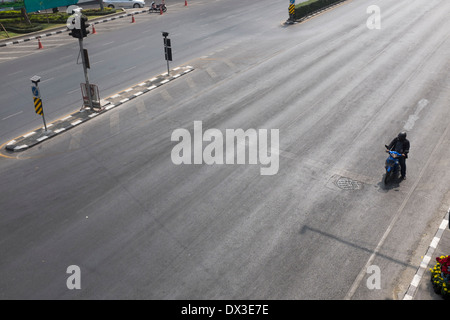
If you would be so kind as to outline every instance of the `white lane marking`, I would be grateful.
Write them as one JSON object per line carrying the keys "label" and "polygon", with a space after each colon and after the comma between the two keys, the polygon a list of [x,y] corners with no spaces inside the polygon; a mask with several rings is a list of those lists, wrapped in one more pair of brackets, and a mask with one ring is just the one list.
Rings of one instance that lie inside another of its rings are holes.
{"label": "white lane marking", "polygon": [[1,120],[6,120],[10,118],[20,114],[24,112],[22,111],[15,113],[4,118]]}
{"label": "white lane marking", "polygon": [[23,72],[23,70],[21,70],[8,74],[8,76],[16,75],[17,74]]}
{"label": "white lane marking", "polygon": [[137,67],[138,66],[134,66],[132,67],[127,69],[123,71],[124,73],[129,71]]}
{"label": "white lane marking", "polygon": [[446,215],[440,225],[435,237],[433,239],[427,251],[427,253],[423,259],[403,299],[404,300],[412,300],[420,284],[420,282],[424,275],[428,267],[428,265],[431,260],[434,253],[434,249],[436,249],[444,231],[446,229],[449,222],[449,218],[450,208],[449,208]]}
{"label": "white lane marking", "polygon": [[52,80],[55,78],[48,78],[50,79],[46,79],[42,81],[41,80],[41,84]]}

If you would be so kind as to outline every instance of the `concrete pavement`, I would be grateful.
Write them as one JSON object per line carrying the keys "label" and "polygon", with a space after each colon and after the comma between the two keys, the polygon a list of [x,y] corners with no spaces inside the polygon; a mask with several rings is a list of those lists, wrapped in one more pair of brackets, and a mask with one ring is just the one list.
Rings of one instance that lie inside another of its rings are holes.
{"label": "concrete pavement", "polygon": [[[218,61],[242,75],[234,85],[223,83],[207,95],[203,90],[192,100],[176,105],[167,115],[158,117],[150,124],[133,117],[133,103],[128,104],[130,111],[119,115],[120,108],[110,113],[141,128],[122,125],[123,135],[111,135],[119,130],[99,116],[97,126],[83,126],[83,137],[104,135],[105,140],[93,148],[88,145],[75,145],[76,139],[67,139],[71,133],[41,145],[48,151],[61,150],[54,144],[66,142],[71,152],[61,159],[51,158],[19,163],[5,162],[5,178],[16,179],[14,173],[33,172],[31,181],[3,190],[11,206],[11,218],[5,230],[9,244],[28,242],[34,246],[27,252],[9,249],[4,260],[5,286],[22,295],[55,296],[58,280],[46,287],[48,280],[69,264],[78,263],[83,269],[83,292],[88,298],[90,292],[135,296],[156,297],[159,292],[165,297],[200,296],[250,296],[254,292],[271,297],[321,297],[313,289],[319,287],[313,281],[321,276],[329,283],[344,283],[338,288],[346,288],[356,274],[345,269],[364,260],[382,237],[373,226],[379,226],[382,234],[387,219],[393,215],[386,203],[403,208],[412,192],[411,182],[419,180],[414,174],[399,188],[384,190],[373,181],[381,169],[372,165],[345,165],[348,159],[337,153],[326,157],[340,142],[349,140],[348,125],[344,129],[336,125],[344,119],[333,116],[346,111],[337,103],[330,112],[331,120],[327,120],[324,102],[316,105],[312,118],[306,113],[290,112],[289,105],[299,109],[310,102],[298,93],[281,103],[278,98],[286,94],[278,83],[287,69],[277,69],[296,53],[272,57],[263,68],[246,69],[234,65],[246,61],[227,52],[220,61],[216,55],[204,59],[205,71],[190,74],[193,89],[205,86],[201,77],[215,83],[221,74]],[[269,127],[264,121],[273,119],[274,109],[282,124],[269,126],[291,131],[292,145],[284,141],[283,175],[277,180],[259,179],[243,168],[175,167],[170,165],[168,137],[172,129],[186,126],[194,120],[202,119],[211,127],[235,128],[244,126],[239,119],[253,127]],[[381,257],[377,262],[389,276],[397,273],[383,259],[414,270],[419,263],[403,264],[411,255],[412,250],[401,248],[408,241],[394,240],[384,246],[386,252],[374,250],[374,256]],[[423,180],[420,191],[411,196],[412,210],[404,214],[405,220],[421,227],[425,225],[418,219],[424,212],[414,201],[437,203],[428,188],[436,188],[435,180]],[[337,174],[366,182],[363,188],[351,192],[337,190],[332,179]],[[309,124],[318,120],[317,115],[322,115],[326,125],[341,136],[315,134],[308,141]],[[315,150],[315,157],[321,160],[320,166],[304,157],[312,139],[324,139],[325,147]],[[393,236],[417,238],[421,235],[406,224],[404,230],[394,230]],[[329,75],[347,79],[346,68],[335,70],[321,60]],[[421,275],[408,277],[406,283],[427,284],[427,267]],[[308,82],[309,74],[302,71],[302,78],[291,75],[292,82]],[[376,159],[365,146],[361,143],[354,150],[364,151],[368,159]],[[166,110],[175,103],[160,100],[159,109]],[[59,180],[52,190],[51,183],[41,185],[36,182],[45,177],[46,181]],[[76,193],[82,200],[71,201],[63,195]],[[281,122],[282,118],[297,120],[291,127]],[[381,135],[376,125],[377,132],[366,138],[372,142]],[[417,149],[426,147],[419,140],[423,132],[415,138]],[[422,165],[419,152],[411,167]],[[326,297],[340,297],[339,293],[327,288],[330,292]],[[242,84],[257,83],[258,92]],[[348,115],[353,123],[365,123],[352,115]],[[343,276],[329,270],[337,265]],[[359,86],[360,95],[367,99],[369,95]],[[37,148],[24,152],[40,156]],[[443,230],[439,242],[433,241],[437,249],[445,235]],[[433,222],[428,233],[434,235],[436,226]],[[346,94],[349,105],[354,104],[351,94]],[[373,102],[369,101],[365,110],[372,110]],[[338,101],[333,94],[326,101]],[[373,69],[382,74],[382,65]],[[75,221],[81,215],[83,226]],[[13,281],[20,278],[26,286]],[[179,97],[190,87],[186,84]],[[147,136],[136,140],[143,131]],[[334,261],[330,267],[322,262]],[[418,254],[429,256],[421,249]],[[322,101],[314,96],[310,101]],[[434,250],[428,265],[432,265]],[[42,213],[36,214],[38,204]],[[322,188],[323,181],[331,182]],[[29,201],[17,202],[20,197]],[[34,230],[26,230],[26,223]]]}

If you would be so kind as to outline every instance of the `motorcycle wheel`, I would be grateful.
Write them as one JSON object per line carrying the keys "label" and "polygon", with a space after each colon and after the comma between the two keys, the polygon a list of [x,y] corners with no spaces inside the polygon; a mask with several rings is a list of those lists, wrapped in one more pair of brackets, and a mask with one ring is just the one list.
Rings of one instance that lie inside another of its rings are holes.
{"label": "motorcycle wheel", "polygon": [[392,171],[388,172],[387,171],[384,179],[384,183],[387,184],[388,184],[388,183],[390,180],[392,176]]}

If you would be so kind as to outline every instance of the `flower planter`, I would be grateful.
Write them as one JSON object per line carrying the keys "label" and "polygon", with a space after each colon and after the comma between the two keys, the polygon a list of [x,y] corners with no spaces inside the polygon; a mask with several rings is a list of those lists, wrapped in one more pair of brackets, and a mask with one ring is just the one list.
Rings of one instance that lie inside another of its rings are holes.
{"label": "flower planter", "polygon": [[436,258],[437,264],[432,268],[430,268],[431,276],[431,280],[434,292],[441,295],[444,300],[450,300],[450,256],[449,255]]}

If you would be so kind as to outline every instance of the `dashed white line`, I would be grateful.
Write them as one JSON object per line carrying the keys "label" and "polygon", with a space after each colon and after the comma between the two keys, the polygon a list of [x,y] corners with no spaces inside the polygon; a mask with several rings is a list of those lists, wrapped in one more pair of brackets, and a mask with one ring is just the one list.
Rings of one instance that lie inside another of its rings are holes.
{"label": "dashed white line", "polygon": [[46,79],[42,81],[41,80],[41,84],[52,80],[55,78],[48,78],[50,79]]}
{"label": "dashed white line", "polygon": [[428,267],[428,263],[431,261],[434,251],[437,247],[444,231],[447,226],[449,222],[450,207],[446,215],[440,225],[438,230],[429,247],[426,254],[423,259],[403,299],[404,300],[412,300],[423,276]]}
{"label": "dashed white line", "polygon": [[127,69],[123,71],[124,73],[129,71],[137,67],[138,66],[134,66],[132,67]]}
{"label": "dashed white line", "polygon": [[81,89],[77,89],[67,92],[67,94],[71,94],[80,90]]}
{"label": "dashed white line", "polygon": [[23,70],[21,70],[8,74],[8,76],[16,75],[17,74],[23,72]]}
{"label": "dashed white line", "polygon": [[20,112],[15,113],[4,118],[1,120],[6,120],[17,115],[22,113],[24,111],[20,111]]}

